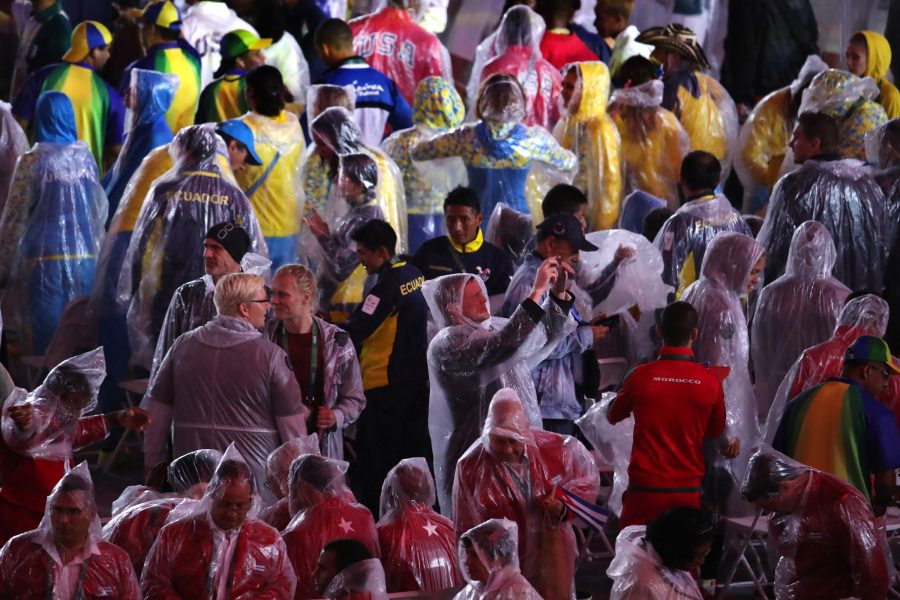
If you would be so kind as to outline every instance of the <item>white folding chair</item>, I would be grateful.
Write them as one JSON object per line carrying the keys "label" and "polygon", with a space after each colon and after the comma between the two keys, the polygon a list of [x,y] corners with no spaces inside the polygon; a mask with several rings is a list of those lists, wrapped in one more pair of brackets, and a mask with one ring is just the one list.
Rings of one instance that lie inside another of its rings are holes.
{"label": "white folding chair", "polygon": [[[142,397],[146,393],[149,383],[149,379],[135,379],[121,381],[118,386],[125,391],[126,409],[134,407],[139,405]],[[128,442],[129,438],[134,436],[136,445],[141,448],[143,437],[141,432],[133,429],[125,429],[123,432],[112,453],[105,461],[102,467],[103,473],[108,473],[112,469],[119,454]]]}
{"label": "white folding chair", "polygon": [[739,567],[743,567],[760,598],[769,599],[764,587],[769,582],[767,578],[761,555],[765,554],[768,535],[768,517],[763,517],[760,509],[755,516],[745,517],[725,517],[726,526],[737,530],[740,535],[741,545],[738,552],[738,557],[725,580],[724,585],[719,597],[724,597],[733,584],[734,578]]}

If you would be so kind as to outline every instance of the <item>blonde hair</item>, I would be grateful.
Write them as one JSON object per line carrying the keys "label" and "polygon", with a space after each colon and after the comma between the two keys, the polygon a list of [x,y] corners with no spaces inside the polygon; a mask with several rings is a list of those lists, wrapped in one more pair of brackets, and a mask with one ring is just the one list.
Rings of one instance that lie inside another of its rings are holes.
{"label": "blonde hair", "polygon": [[252,300],[255,293],[264,287],[264,281],[262,277],[246,273],[232,273],[224,276],[217,282],[213,299],[218,314],[225,316],[238,316],[238,308],[240,304]]}
{"label": "blonde hair", "polygon": [[309,294],[314,301],[317,291],[317,285],[315,276],[311,270],[303,265],[299,264],[285,264],[278,268],[273,277],[286,276],[293,279],[298,292]]}

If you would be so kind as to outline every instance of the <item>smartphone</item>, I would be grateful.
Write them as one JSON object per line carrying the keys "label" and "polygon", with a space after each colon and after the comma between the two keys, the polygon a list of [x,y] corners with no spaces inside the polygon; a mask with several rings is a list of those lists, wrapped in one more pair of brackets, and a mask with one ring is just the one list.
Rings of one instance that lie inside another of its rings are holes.
{"label": "smartphone", "polygon": [[602,319],[598,320],[593,323],[595,325],[599,325],[607,327],[612,327],[618,325],[620,321],[620,314],[615,314],[606,317]]}

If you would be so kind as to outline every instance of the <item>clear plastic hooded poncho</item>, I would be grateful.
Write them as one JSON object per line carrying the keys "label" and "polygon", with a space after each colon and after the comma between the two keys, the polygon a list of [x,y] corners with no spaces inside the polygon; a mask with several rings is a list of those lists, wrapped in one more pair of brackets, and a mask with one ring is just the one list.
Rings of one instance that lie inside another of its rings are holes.
{"label": "clear plastic hooded poncho", "polygon": [[[99,388],[106,375],[103,348],[98,348],[93,351],[70,358],[53,368],[39,387],[29,393],[17,387],[3,404],[0,426],[4,442],[12,451],[23,455],[45,460],[67,461],[71,459],[79,428],[79,419],[96,408]],[[10,416],[10,411],[26,404],[32,407],[32,426],[26,431],[19,430]]]}
{"label": "clear plastic hooded poncho", "polygon": [[791,240],[795,230],[803,221],[812,220],[822,223],[832,236],[837,252],[837,256],[832,275],[852,290],[864,289],[881,290],[883,286],[885,267],[896,224],[891,222],[891,214],[881,189],[861,162],[854,160],[826,161],[808,160],[795,172],[781,179],[773,192],[764,224],[757,238],[765,246],[767,254],[765,281],[772,282],[784,273]]}
{"label": "clear plastic hooded poncho", "polygon": [[520,83],[525,93],[525,114],[521,122],[527,126],[540,126],[546,129],[551,129],[560,116],[558,101],[561,85],[560,71],[541,56],[540,43],[546,27],[542,18],[525,5],[518,5],[507,10],[502,19],[494,41],[495,56],[484,64],[480,73],[480,80],[485,82],[493,73],[506,73],[514,76]]}
{"label": "clear plastic hooded poncho", "polygon": [[792,238],[785,275],[764,287],[758,298],[751,324],[751,355],[755,376],[755,387],[760,421],[765,421],[769,407],[783,378],[805,349],[827,340],[833,331],[839,314],[850,290],[830,275],[837,255],[834,243],[825,225],[814,221],[807,221],[798,227]]}
{"label": "clear plastic hooded poncho", "polygon": [[[294,598],[296,580],[283,542],[277,531],[257,519],[261,503],[258,486],[251,469],[233,443],[226,449],[203,497],[179,518],[170,521],[161,531],[149,554],[142,575],[142,588],[146,598],[189,598],[216,597],[216,590],[228,589],[230,598],[269,598],[273,600],[289,600]],[[231,486],[249,484],[250,500],[248,504],[238,507],[224,497]],[[224,562],[228,537],[236,534],[238,538],[234,545],[230,564]],[[226,522],[222,523],[221,511],[225,513]]]}
{"label": "clear plastic hooded poncho", "polygon": [[[604,63],[597,61],[571,64],[566,66],[563,71],[565,78],[576,77],[575,87],[567,106],[561,108],[562,117],[554,129],[554,135],[562,147],[572,151],[578,159],[578,170],[572,184],[584,191],[588,199],[588,230],[611,229],[618,221],[622,192],[622,153],[623,143],[612,117],[605,111],[609,98],[610,80],[609,71]],[[565,102],[560,97],[560,105]]]}
{"label": "clear plastic hooded poncho", "polygon": [[377,12],[350,21],[349,25],[353,34],[355,51],[367,61],[370,66],[383,73],[396,83],[399,90],[411,106],[417,83],[429,76],[439,76],[452,81],[453,72],[449,53],[437,37],[414,22],[416,13],[426,8],[426,3],[412,0],[393,1]]}
{"label": "clear plastic hooded poncho", "polygon": [[615,542],[615,554],[605,574],[614,580],[610,598],[614,600],[637,598],[644,600],[702,600],[702,596],[695,580],[689,571],[667,568],[646,536],[647,525],[632,525],[620,530]]}
{"label": "clear plastic hooded poncho", "polygon": [[205,272],[201,239],[214,224],[233,221],[244,226],[252,242],[251,251],[266,256],[267,250],[260,225],[246,196],[231,180],[220,164],[217,152],[218,139],[211,125],[198,125],[182,129],[168,147],[175,166],[155,181],[141,210],[129,244],[118,280],[117,304],[124,313],[127,306],[128,328],[133,361],[150,369],[158,336],[171,298],[180,285],[201,277]]}
{"label": "clear plastic hooded poncho", "polygon": [[628,486],[628,470],[633,442],[634,419],[632,415],[615,424],[610,424],[607,415],[608,409],[616,397],[615,393],[604,393],[600,401],[596,403],[581,417],[575,422],[593,448],[602,463],[613,468],[613,487],[606,501],[606,507],[617,516],[621,515],[623,504],[623,496]]}
{"label": "clear plastic hooded poncho", "polygon": [[451,157],[460,157],[466,166],[469,186],[480,191],[483,214],[490,215],[496,204],[502,202],[521,213],[530,213],[535,222],[541,221],[539,203],[548,189],[557,183],[569,183],[577,165],[575,155],[560,146],[548,131],[542,127],[528,127],[522,123],[526,113],[526,95],[521,85],[510,74],[496,73],[484,81],[479,90],[476,102],[476,115],[479,121],[419,142],[411,151],[412,158],[417,161],[427,161]]}
{"label": "clear plastic hooded poncho", "polygon": [[388,598],[385,573],[381,561],[376,558],[361,561],[348,566],[339,572],[329,584],[324,593],[324,597],[329,600],[387,600]]}
{"label": "clear plastic hooded poncho", "polygon": [[690,139],[675,115],[662,107],[663,83],[657,79],[639,85],[616,90],[610,101],[612,115],[622,141],[623,194],[629,194],[638,190],[666,200],[670,207],[676,207],[679,199],[678,188],[681,162],[691,149]]}
{"label": "clear plastic hooded poncho", "polygon": [[889,586],[885,542],[869,503],[857,489],[830,475],[792,460],[765,445],[752,456],[742,487],[743,494],[763,502],[776,500],[795,505],[791,513],[774,512],[769,519],[769,538],[779,556],[774,577],[774,592],[777,599],[798,600],[806,598],[886,598]]}
{"label": "clear plastic hooded poncho", "polygon": [[0,287],[6,290],[5,314],[7,327],[20,333],[20,351],[22,355],[42,355],[53,336],[65,306],[71,299],[89,294],[93,282],[107,211],[107,200],[99,181],[97,167],[86,145],[78,141],[74,111],[69,97],[59,92],[44,92],[38,99],[33,124],[35,146],[19,158],[9,188],[9,195],[0,218],[3,235],[0,241]]}
{"label": "clear plastic hooded poncho", "polygon": [[752,270],[764,254],[763,246],[747,235],[736,233],[722,233],[714,239],[707,249],[703,262],[701,278],[686,290],[682,300],[689,302],[697,310],[699,335],[693,345],[694,356],[698,362],[731,368],[722,385],[725,397],[726,417],[726,438],[740,438],[740,455],[733,459],[725,459],[718,450],[707,447],[707,465],[714,464],[717,474],[712,478],[717,482],[712,501],[721,508],[727,504],[727,513],[733,515],[744,511],[737,493],[737,483],[742,480],[748,459],[759,438],[759,429],[756,417],[756,401],[749,369],[750,351],[748,329],[743,300],[749,292],[748,287]]}
{"label": "clear plastic hooded poncho", "polygon": [[480,288],[485,304],[489,299],[483,281],[477,276],[466,274],[452,274],[424,282],[422,291],[439,331],[429,344],[428,359],[430,381],[429,424],[440,507],[445,516],[450,513],[450,496],[457,460],[480,435],[490,400],[500,388],[516,389],[532,427],[540,427],[542,422],[531,372],[575,326],[568,316],[549,298],[544,302],[545,318],[537,324],[525,308],[518,308],[509,319],[490,317],[480,322],[465,317],[462,312],[464,292],[468,282],[473,281]]}
{"label": "clear plastic hooded poncho", "polygon": [[[599,495],[599,478],[597,466],[590,452],[575,438],[547,432],[530,425],[515,389],[500,389],[492,399],[481,437],[470,447],[457,464],[453,493],[453,512],[456,531],[460,534],[485,519],[502,517],[514,520],[519,526],[519,551],[522,573],[545,596],[554,591],[553,597],[565,597],[574,594],[574,587],[566,593],[558,586],[573,585],[577,553],[575,534],[567,520],[551,517],[539,508],[538,499],[557,494],[561,488],[592,503]],[[509,441],[522,445],[518,462],[507,455]],[[551,535],[559,538],[556,543],[545,545]],[[504,440],[497,449],[497,440]]]}
{"label": "clear plastic hooded poncho", "polygon": [[791,108],[815,75],[829,68],[818,55],[811,55],[807,59],[796,78],[789,86],[773,91],[757,103],[742,127],[738,136],[734,162],[735,169],[745,190],[744,211],[757,211],[767,199],[780,175],[784,174],[783,168],[792,168],[784,162],[798,113],[792,116]]}
{"label": "clear plastic hooded poncho", "polygon": [[524,259],[525,254],[529,251],[530,244],[535,238],[533,221],[531,215],[527,213],[522,213],[510,207],[506,203],[500,202],[494,206],[493,212],[489,215],[487,223],[484,229],[484,240],[505,251],[512,260],[514,265],[520,265]]}
{"label": "clear plastic hooded poncho", "polygon": [[12,114],[11,107],[8,103],[0,101],[0,213],[2,211],[7,199],[10,185],[17,161],[29,148],[28,138]]}
{"label": "clear plastic hooded poncho", "polygon": [[329,213],[328,205],[333,197],[340,165],[340,157],[349,154],[368,154],[376,163],[378,170],[378,181],[380,192],[377,196],[378,206],[385,220],[392,226],[398,237],[397,253],[406,252],[407,232],[406,203],[401,173],[394,162],[380,149],[368,147],[363,143],[362,134],[350,111],[342,107],[330,107],[317,116],[310,124],[310,134],[313,140],[302,158],[300,179],[306,206],[311,207],[324,216]]}
{"label": "clear plastic hooded poncho", "polygon": [[[829,339],[806,349],[794,363],[778,387],[770,408],[765,425],[764,436],[767,443],[771,443],[779,426],[787,402],[814,386],[824,382],[830,377],[836,377],[840,375],[846,350],[859,337],[865,335],[883,337],[887,328],[890,313],[888,303],[877,295],[867,294],[847,302],[841,310],[833,333]],[[886,406],[893,407],[900,396],[900,378],[890,377],[885,391],[877,398]]]}
{"label": "clear plastic hooded poncho", "polygon": [[383,483],[380,501],[380,519],[377,524],[380,548],[389,590],[393,592],[424,591],[434,593],[458,586],[459,580],[456,551],[456,540],[452,522],[432,510],[437,500],[433,479],[425,458],[417,457],[403,460],[390,470]]}
{"label": "clear plastic hooded poncho", "polygon": [[297,593],[299,598],[316,597],[314,575],[317,560],[323,546],[330,541],[340,538],[357,540],[364,544],[371,554],[376,557],[380,556],[374,519],[368,509],[354,501],[347,489],[345,477],[348,466],[346,462],[315,455],[305,455],[296,459],[291,466],[289,481],[289,508],[293,518],[282,534],[298,581]]}
{"label": "clear plastic hooded poncho", "polygon": [[835,118],[840,125],[839,150],[842,157],[865,160],[865,133],[887,122],[888,118],[882,106],[875,101],[880,92],[877,84],[870,77],[860,78],[848,72],[835,69],[829,69],[816,75],[809,86],[803,93],[803,97],[798,114],[806,112],[823,112]]}
{"label": "clear plastic hooded poncho", "polygon": [[[458,547],[459,565],[468,585],[455,596],[453,600],[540,600],[541,597],[520,572],[518,550],[519,531],[516,522],[506,519],[490,519],[461,534]],[[468,564],[479,564],[487,573],[486,581],[475,580],[469,570]]]}
{"label": "clear plastic hooded poncho", "polygon": [[289,477],[290,467],[293,461],[306,454],[320,454],[319,443],[319,435],[312,433],[286,442],[271,452],[266,460],[266,485],[278,500],[275,504],[265,507],[260,513],[260,519],[280,531],[286,528],[291,520],[288,495],[289,489]]}
{"label": "clear plastic hooded poncho", "polygon": [[[54,488],[47,500],[43,519],[36,529],[13,538],[0,551],[0,592],[4,597],[34,600],[41,598],[58,598],[67,589],[71,598],[89,598],[112,597],[124,600],[140,600],[141,594],[137,579],[125,552],[103,540],[95,497],[95,490],[87,463],[83,462],[63,476]],[[67,503],[64,507],[70,519],[90,519],[85,543],[82,566],[76,570],[76,577],[63,584],[62,560],[55,540],[54,505],[65,496]],[[72,514],[75,509],[81,513],[78,517]]]}
{"label": "clear plastic hooded poncho", "polygon": [[403,182],[410,219],[410,237],[424,241],[436,237],[442,233],[443,201],[452,189],[467,182],[464,164],[458,156],[434,161],[418,162],[413,160],[409,151],[420,141],[426,140],[462,125],[465,115],[465,108],[459,95],[451,83],[438,77],[430,77],[418,83],[413,106],[413,119],[414,127],[394,133],[382,142],[382,148],[398,167],[403,176]]}
{"label": "clear plastic hooded poncho", "polygon": [[634,56],[640,56],[649,59],[654,50],[652,45],[642,43],[637,41],[640,32],[638,28],[633,25],[630,25],[616,36],[613,46],[613,51],[609,61],[609,66],[610,72],[613,77],[617,75],[619,68],[630,58]]}
{"label": "clear plastic hooded poncho", "polygon": [[327,109],[333,107],[342,107],[351,112],[355,110],[356,92],[355,87],[349,86],[340,86],[329,84],[315,84],[310,87],[307,96],[306,113],[309,123],[313,121],[323,112]]}
{"label": "clear plastic hooded poncho", "polygon": [[126,128],[127,136],[116,161],[104,177],[103,184],[109,200],[109,213],[107,224],[112,220],[120,201],[131,178],[147,155],[156,148],[169,143],[173,138],[173,133],[166,119],[166,115],[180,85],[178,75],[143,69],[132,69],[130,82],[126,92],[130,105],[126,115]]}

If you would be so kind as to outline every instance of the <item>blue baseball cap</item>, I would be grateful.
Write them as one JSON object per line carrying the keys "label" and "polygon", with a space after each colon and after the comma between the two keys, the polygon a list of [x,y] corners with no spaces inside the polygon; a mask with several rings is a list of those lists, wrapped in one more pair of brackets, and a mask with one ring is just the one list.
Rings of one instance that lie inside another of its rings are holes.
{"label": "blue baseball cap", "polygon": [[257,154],[255,149],[253,131],[242,121],[237,119],[233,119],[222,122],[216,126],[216,132],[234,139],[245,146],[248,152],[247,163],[256,166],[260,166],[264,163]]}

